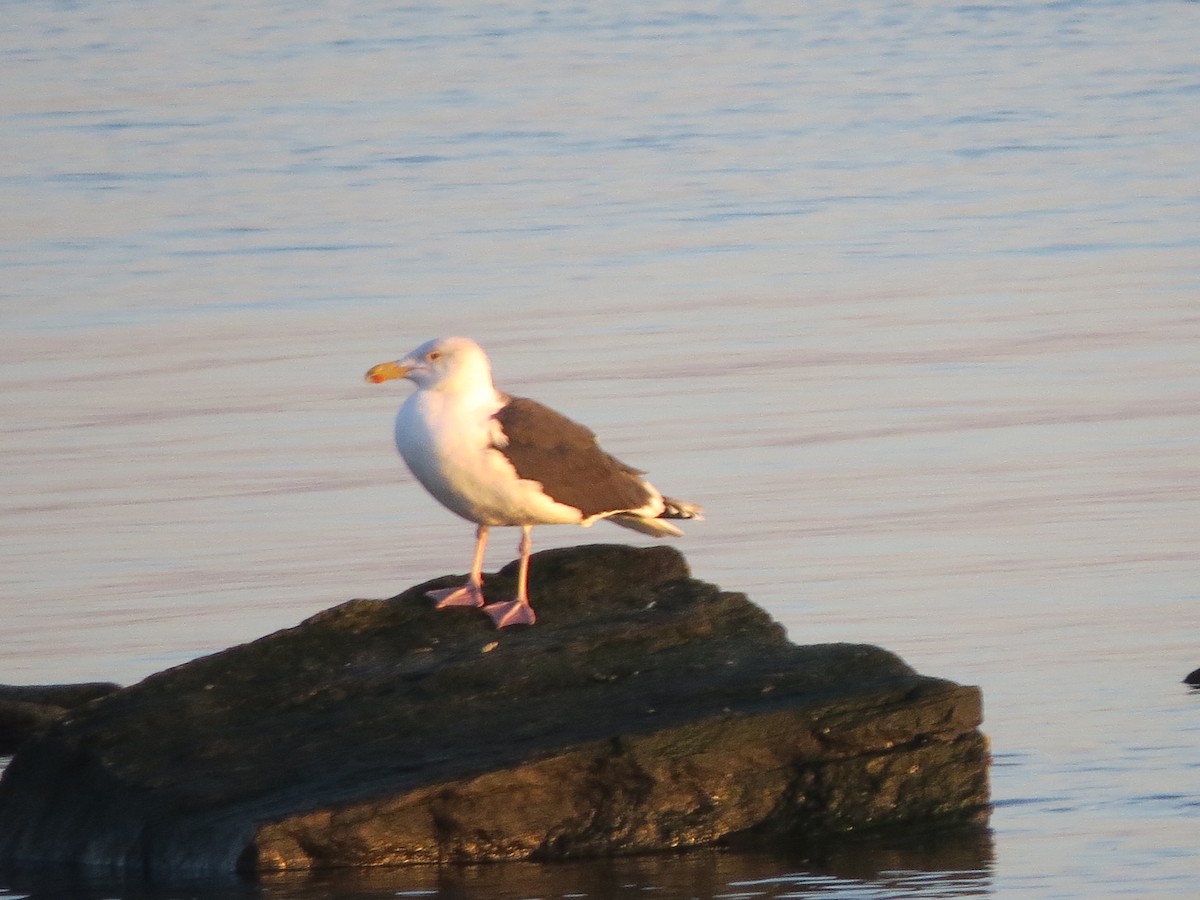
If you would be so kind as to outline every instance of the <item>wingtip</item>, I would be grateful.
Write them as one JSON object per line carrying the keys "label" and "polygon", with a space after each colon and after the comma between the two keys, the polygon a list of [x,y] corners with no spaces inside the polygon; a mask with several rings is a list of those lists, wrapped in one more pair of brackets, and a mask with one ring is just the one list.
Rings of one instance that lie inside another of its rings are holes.
{"label": "wingtip", "polygon": [[682,519],[705,520],[705,510],[699,505],[663,496],[664,510],[661,514],[661,518]]}

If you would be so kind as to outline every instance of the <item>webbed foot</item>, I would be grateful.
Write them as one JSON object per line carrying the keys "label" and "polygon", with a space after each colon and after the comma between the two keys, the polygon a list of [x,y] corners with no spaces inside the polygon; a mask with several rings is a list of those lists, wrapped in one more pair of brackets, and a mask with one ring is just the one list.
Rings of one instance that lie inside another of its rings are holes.
{"label": "webbed foot", "polygon": [[536,621],[536,616],[532,607],[526,602],[522,600],[515,600],[511,601],[495,603],[485,606],[483,611],[492,619],[497,629],[503,628],[516,624],[533,625]]}
{"label": "webbed foot", "polygon": [[426,595],[435,601],[435,608],[439,609],[458,606],[473,607],[482,607],[485,603],[481,587],[474,584],[469,583],[456,588],[443,589],[427,591]]}

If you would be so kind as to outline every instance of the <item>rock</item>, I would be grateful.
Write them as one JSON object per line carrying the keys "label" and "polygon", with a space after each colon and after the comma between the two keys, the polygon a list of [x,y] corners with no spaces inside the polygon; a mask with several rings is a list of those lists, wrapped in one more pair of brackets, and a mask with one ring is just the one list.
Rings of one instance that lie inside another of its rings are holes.
{"label": "rock", "polygon": [[1184,680],[1184,683],[1194,687],[1200,687],[1200,667],[1187,675]]}
{"label": "rock", "polygon": [[120,685],[109,683],[85,683],[42,686],[20,686],[0,685],[0,755],[11,754],[28,738],[47,729],[51,723],[65,715],[67,711],[118,690]]}
{"label": "rock", "polygon": [[[433,610],[423,592],[462,580],[451,576],[419,585],[388,601],[354,600],[318,614],[297,626],[160,673],[65,717],[21,748],[0,783],[0,862],[51,861],[168,875],[430,862],[561,858],[785,838],[796,841],[898,825],[909,827],[978,823],[987,814],[987,759],[979,690],[916,674],[895,655],[870,645],[791,645],[780,626],[745,597],[690,578],[684,558],[668,547],[590,546],[536,554],[530,588],[540,618],[537,626],[497,632],[477,609]],[[501,597],[514,586],[511,565],[487,580],[488,593]]]}

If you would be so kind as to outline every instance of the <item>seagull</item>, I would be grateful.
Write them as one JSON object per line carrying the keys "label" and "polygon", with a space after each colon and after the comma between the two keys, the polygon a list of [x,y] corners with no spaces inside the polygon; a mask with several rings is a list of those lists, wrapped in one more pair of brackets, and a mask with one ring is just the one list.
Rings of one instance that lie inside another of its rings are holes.
{"label": "seagull", "polygon": [[[703,519],[702,507],[664,496],[641,473],[600,449],[592,430],[535,401],[502,393],[493,384],[489,358],[477,342],[465,337],[446,337],[427,341],[401,360],[377,364],[366,373],[366,381],[377,384],[394,379],[408,379],[418,388],[402,404],[395,421],[395,446],[416,479],[448,510],[476,524],[476,543],[468,582],[461,587],[427,592],[439,608],[458,606],[483,607],[497,628],[537,621],[527,593],[532,527],[540,524],[573,524],[586,527],[601,519],[653,536],[682,536],[683,532],[668,520]],[[516,598],[487,605],[483,595],[482,567],[490,527],[513,526],[521,528]]]}

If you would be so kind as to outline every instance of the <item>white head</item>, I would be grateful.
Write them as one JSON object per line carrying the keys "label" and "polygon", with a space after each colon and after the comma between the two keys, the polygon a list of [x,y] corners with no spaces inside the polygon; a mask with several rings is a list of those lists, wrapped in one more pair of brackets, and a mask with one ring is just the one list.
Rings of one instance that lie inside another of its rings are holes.
{"label": "white head", "polygon": [[458,389],[492,387],[490,362],[484,350],[473,340],[463,337],[446,337],[431,340],[419,346],[401,360],[379,364],[370,369],[366,375],[368,382],[379,383],[390,379],[406,378],[422,389]]}

